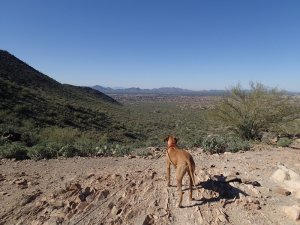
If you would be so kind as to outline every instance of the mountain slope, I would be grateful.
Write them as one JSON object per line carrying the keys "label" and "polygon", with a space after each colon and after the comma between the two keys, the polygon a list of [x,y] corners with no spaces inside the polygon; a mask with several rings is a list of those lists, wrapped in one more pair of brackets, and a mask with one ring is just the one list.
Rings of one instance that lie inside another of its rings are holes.
{"label": "mountain slope", "polygon": [[93,131],[98,135],[110,132],[117,140],[122,140],[122,132],[113,128],[119,122],[115,115],[122,110],[122,106],[114,99],[98,91],[88,87],[81,87],[65,84],[61,84],[48,76],[41,73],[17,58],[6,51],[0,50],[0,137],[12,127],[13,130],[23,130],[32,131],[36,129],[41,129],[52,126],[64,128],[76,128],[83,131]]}
{"label": "mountain slope", "polygon": [[1,80],[13,82],[15,84],[24,87],[36,88],[41,89],[45,91],[57,91],[72,94],[72,92],[79,94],[78,92],[84,93],[85,95],[89,95],[97,98],[116,103],[116,101],[110,97],[102,93],[91,88],[85,87],[80,87],[69,85],[65,85],[61,84],[48,76],[43,74],[25,63],[17,58],[6,51],[0,50],[0,78]]}

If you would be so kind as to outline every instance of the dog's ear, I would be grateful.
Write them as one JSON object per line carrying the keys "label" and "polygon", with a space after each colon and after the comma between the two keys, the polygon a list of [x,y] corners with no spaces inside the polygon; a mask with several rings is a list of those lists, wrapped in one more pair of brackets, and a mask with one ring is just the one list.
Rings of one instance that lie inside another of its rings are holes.
{"label": "dog's ear", "polygon": [[174,138],[175,142],[177,143],[179,139],[178,138]]}
{"label": "dog's ear", "polygon": [[164,142],[167,142],[169,138],[169,134],[164,140]]}

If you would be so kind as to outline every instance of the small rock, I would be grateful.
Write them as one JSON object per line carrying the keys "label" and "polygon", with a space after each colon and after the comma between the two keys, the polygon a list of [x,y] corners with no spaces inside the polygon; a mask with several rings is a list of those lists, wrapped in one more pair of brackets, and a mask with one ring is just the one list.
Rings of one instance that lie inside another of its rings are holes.
{"label": "small rock", "polygon": [[27,180],[23,178],[18,178],[19,179],[15,179],[13,182],[18,185],[27,185]]}
{"label": "small rock", "polygon": [[94,173],[90,173],[86,175],[85,179],[88,179],[96,175]]}
{"label": "small rock", "polygon": [[101,191],[97,196],[97,199],[98,201],[102,200],[108,196],[109,192],[109,190],[105,190]]}
{"label": "small rock", "polygon": [[77,204],[73,201],[67,201],[67,204],[66,205],[72,209],[75,209]]}
{"label": "small rock", "polygon": [[224,152],[224,155],[228,155],[232,154],[232,152]]}
{"label": "small rock", "polygon": [[89,203],[91,203],[95,198],[95,193],[88,195],[85,200]]}
{"label": "small rock", "polygon": [[298,205],[295,205],[291,206],[284,206],[283,209],[286,214],[292,219],[295,221],[299,221],[300,219],[300,207]]}
{"label": "small rock", "polygon": [[74,212],[69,212],[66,216],[66,217],[69,221],[75,214]]}
{"label": "small rock", "polygon": [[82,189],[80,184],[78,183],[66,183],[66,190],[68,191],[77,190],[81,190]]}
{"label": "small rock", "polygon": [[64,202],[61,200],[57,200],[59,201],[56,201],[52,204],[55,209],[58,209],[64,207]]}
{"label": "small rock", "polygon": [[85,201],[86,198],[84,194],[83,193],[79,193],[79,194],[75,200],[75,202],[79,203]]}
{"label": "small rock", "polygon": [[255,195],[259,195],[260,193],[261,192],[257,189],[251,186],[249,187],[248,185],[248,187]]}
{"label": "small rock", "polygon": [[250,185],[249,184],[253,186],[261,186],[261,184],[257,181],[252,181],[248,179],[241,179],[242,183],[246,184]]}
{"label": "small rock", "polygon": [[278,187],[274,189],[274,192],[282,195],[287,196],[291,194],[292,193],[284,188]]}
{"label": "small rock", "polygon": [[145,215],[140,215],[142,216],[139,216],[136,220],[134,224],[143,225],[150,225],[154,224],[154,220],[152,216],[148,215],[144,216]]}
{"label": "small rock", "polygon": [[63,211],[55,210],[51,213],[51,216],[60,218],[64,218],[66,215]]}
{"label": "small rock", "polygon": [[150,174],[150,178],[153,179],[157,173],[154,171]]}
{"label": "small rock", "polygon": [[257,181],[253,181],[251,184],[254,186],[256,186],[260,187],[262,185]]}
{"label": "small rock", "polygon": [[3,191],[2,192],[1,190],[0,195],[4,195],[2,196],[9,194],[7,192]]}
{"label": "small rock", "polygon": [[4,175],[0,174],[0,181],[4,181],[5,179]]}
{"label": "small rock", "polygon": [[114,217],[115,215],[116,217],[118,210],[116,206],[113,206],[112,210],[111,208],[111,213]]}
{"label": "small rock", "polygon": [[119,174],[114,174],[110,177],[113,179],[116,179],[122,176]]}
{"label": "small rock", "polygon": [[228,222],[228,221],[225,215],[223,214],[222,214],[218,216],[218,220],[222,222]]}
{"label": "small rock", "polygon": [[280,169],[278,169],[278,171],[277,169],[271,177],[272,179],[278,182],[282,182],[288,178],[288,174],[284,171]]}
{"label": "small rock", "polygon": [[41,193],[42,192],[35,192],[37,193],[33,193],[29,195],[25,195],[22,200],[21,199],[20,205],[23,206],[35,200]]}
{"label": "small rock", "polygon": [[83,211],[88,205],[89,204],[85,201],[84,201],[80,203],[79,203],[77,207],[77,208],[79,211]]}

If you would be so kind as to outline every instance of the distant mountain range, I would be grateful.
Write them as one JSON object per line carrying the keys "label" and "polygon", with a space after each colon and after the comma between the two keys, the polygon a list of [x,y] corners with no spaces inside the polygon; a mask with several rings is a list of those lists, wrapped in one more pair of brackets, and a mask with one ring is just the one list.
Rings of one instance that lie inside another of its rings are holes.
{"label": "distant mountain range", "polygon": [[149,89],[143,89],[135,87],[129,88],[117,88],[105,87],[98,85],[94,85],[96,86],[92,86],[92,88],[106,94],[160,94],[181,95],[191,95],[212,96],[217,96],[222,95],[227,92],[224,90],[210,90],[194,91],[192,90],[173,87],[165,87]]}

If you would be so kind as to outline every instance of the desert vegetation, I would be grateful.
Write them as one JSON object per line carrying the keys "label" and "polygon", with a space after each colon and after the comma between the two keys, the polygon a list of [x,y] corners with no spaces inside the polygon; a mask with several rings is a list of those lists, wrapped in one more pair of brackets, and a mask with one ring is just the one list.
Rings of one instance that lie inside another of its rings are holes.
{"label": "desert vegetation", "polygon": [[296,119],[299,119],[299,107],[293,98],[285,93],[274,88],[272,89],[265,87],[263,84],[250,82],[251,90],[243,90],[239,84],[230,90],[229,95],[225,97],[215,105],[211,115],[215,117],[215,121],[219,122],[226,129],[233,132],[244,139],[253,140],[261,139],[261,131],[273,131],[279,133],[283,133],[289,129],[287,125],[289,123],[297,123]]}
{"label": "desert vegetation", "polygon": [[[292,134],[297,133],[297,126],[299,126],[299,117],[295,98],[289,97],[275,90],[270,90],[259,84],[253,84],[251,90],[245,91],[239,86],[234,87],[224,98],[216,97],[203,101],[198,101],[199,107],[195,106],[194,95],[188,102],[186,98],[178,97],[178,101],[171,100],[161,101],[132,101],[122,105],[109,105],[109,110],[104,111],[95,107],[88,108],[79,101],[69,104],[65,107],[59,107],[55,110],[48,110],[44,113],[39,113],[37,121],[27,114],[33,113],[30,104],[16,104],[12,110],[1,110],[2,117],[7,119],[0,124],[1,139],[0,144],[0,153],[2,157],[22,159],[29,158],[35,159],[80,156],[90,156],[99,155],[103,156],[127,154],[137,147],[160,146],[164,144],[162,140],[164,136],[171,133],[179,137],[181,145],[187,147],[201,147],[206,151],[213,153],[220,153],[226,151],[235,152],[239,150],[249,150],[252,140],[261,141],[263,131],[271,131],[277,134]],[[286,146],[291,142],[281,138],[277,146]],[[90,102],[89,107],[94,104],[96,102]],[[40,111],[43,106],[39,106]]]}
{"label": "desert vegetation", "polygon": [[23,159],[29,158],[34,159],[78,156],[111,155],[122,155],[130,153],[134,148],[164,145],[163,139],[167,134],[172,134],[180,138],[180,145],[187,147],[201,147],[210,152],[249,150],[250,141],[261,141],[263,132],[273,132],[277,135],[281,135],[281,139],[278,145],[287,146],[290,142],[282,138],[300,133],[299,102],[300,98],[274,89],[266,88],[263,84],[251,83],[251,90],[244,90],[239,84],[228,91],[223,92],[225,96],[210,96],[153,94],[149,95],[135,94],[113,95],[117,100],[102,93],[87,87],[78,87],[59,83],[29,66],[25,63],[4,51],[0,51],[1,62],[0,69],[0,157]]}
{"label": "desert vegetation", "polygon": [[[122,155],[130,153],[134,148],[150,146],[160,146],[164,144],[162,140],[165,135],[172,133],[180,138],[180,144],[185,147],[201,147],[206,151],[213,153],[219,153],[227,151],[235,152],[241,150],[250,150],[251,141],[260,141],[264,131],[271,131],[277,134],[287,135],[296,133],[298,124],[296,100],[278,92],[269,90],[259,84],[253,84],[252,89],[248,91],[244,91],[238,86],[229,91],[229,95],[222,97],[212,97],[208,102],[209,107],[199,100],[203,107],[196,107],[192,97],[190,102],[185,98],[178,97],[177,103],[166,101],[133,101],[126,104],[113,106],[101,116],[103,122],[96,115],[98,111],[89,110],[89,115],[84,114],[84,109],[79,112],[80,105],[75,103],[65,111],[60,113],[61,120],[54,119],[52,126],[43,124],[35,125],[31,119],[21,113],[2,111],[2,115],[6,113],[11,120],[3,121],[0,127],[1,136],[0,153],[2,157],[23,159],[28,158],[35,159],[80,156],[98,156]],[[292,141],[286,137],[280,139],[277,146],[288,146]],[[50,116],[46,115],[40,121],[50,121],[55,115]],[[71,120],[73,124],[61,122],[65,120]],[[71,107],[74,111],[68,110]],[[98,123],[93,123],[94,119]],[[286,132],[290,129],[291,133]]]}

